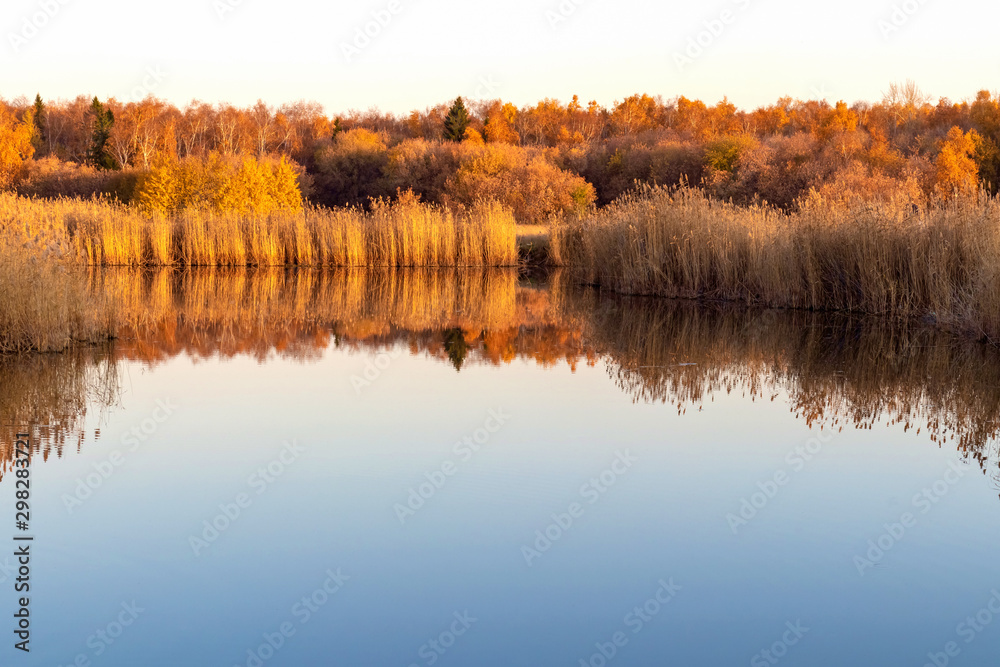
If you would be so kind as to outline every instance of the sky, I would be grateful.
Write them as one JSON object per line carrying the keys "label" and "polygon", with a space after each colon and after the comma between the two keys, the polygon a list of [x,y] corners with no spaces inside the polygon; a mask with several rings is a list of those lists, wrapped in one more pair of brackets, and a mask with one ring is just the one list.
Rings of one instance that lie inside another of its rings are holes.
{"label": "sky", "polygon": [[879,101],[890,83],[912,79],[933,98],[972,99],[980,89],[1000,90],[1000,49],[996,49],[995,26],[1000,24],[1000,4],[933,0],[842,0],[838,2],[804,2],[800,0],[722,0],[709,2],[629,0],[509,0],[503,3],[448,0],[374,0],[321,2],[301,0],[185,0],[151,3],[128,0],[4,0],[0,15],[0,97],[73,98],[80,94],[123,100],[155,95],[181,106],[194,99],[246,106],[262,99],[271,106],[299,100],[319,101],[330,114],[373,108],[400,114],[463,97],[477,99],[501,98],[522,107],[548,97],[567,102],[575,95],[607,105],[639,92],[671,98],[683,95],[713,103],[725,97],[745,110],[782,98]]}

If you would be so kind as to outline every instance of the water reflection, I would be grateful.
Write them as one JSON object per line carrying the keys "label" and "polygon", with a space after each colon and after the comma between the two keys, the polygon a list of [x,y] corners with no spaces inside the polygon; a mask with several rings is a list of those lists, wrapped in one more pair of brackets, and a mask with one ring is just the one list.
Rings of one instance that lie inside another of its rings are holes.
{"label": "water reflection", "polygon": [[[372,353],[397,345],[452,365],[458,372],[472,364],[501,366],[522,359],[543,366],[605,363],[613,380],[637,402],[672,402],[681,412],[709,401],[717,392],[740,392],[756,400],[787,400],[795,415],[818,427],[871,429],[881,422],[916,430],[938,443],[951,442],[1000,488],[997,442],[1000,410],[1000,353],[994,348],[964,342],[926,328],[844,315],[770,311],[659,300],[609,297],[575,286],[559,273],[537,283],[520,280],[515,271],[238,271],[216,270],[136,272],[111,270],[92,274],[90,288],[112,294],[119,305],[120,337],[108,350],[87,349],[59,355],[0,360],[0,413],[5,424],[29,425],[36,431],[36,445],[45,458],[84,438],[80,423],[87,410],[111,406],[118,400],[120,362],[136,362],[150,367],[181,354],[198,359],[247,355],[263,363],[277,356],[306,362],[320,358],[331,346]],[[3,431],[1,456],[9,467],[14,432]]]}
{"label": "water reflection", "polygon": [[612,361],[610,372],[620,387],[638,400],[672,402],[681,410],[711,399],[712,393],[740,391],[755,400],[774,400],[780,395],[787,396],[792,412],[812,425],[869,429],[882,422],[926,433],[933,443],[952,442],[999,482],[996,448],[1000,413],[1000,351],[992,347],[967,343],[930,328],[849,315],[749,309],[727,305],[704,306],[685,302],[642,299],[604,299],[591,292],[582,294],[583,332],[593,348]]}
{"label": "water reflection", "polygon": [[28,427],[34,451],[46,461],[53,452],[60,457],[67,445],[81,448],[84,438],[81,424],[89,409],[96,405],[99,409],[113,405],[119,394],[119,377],[114,354],[106,348],[81,348],[58,354],[33,355],[25,357],[0,357],[0,457],[3,472],[10,469],[17,432]]}

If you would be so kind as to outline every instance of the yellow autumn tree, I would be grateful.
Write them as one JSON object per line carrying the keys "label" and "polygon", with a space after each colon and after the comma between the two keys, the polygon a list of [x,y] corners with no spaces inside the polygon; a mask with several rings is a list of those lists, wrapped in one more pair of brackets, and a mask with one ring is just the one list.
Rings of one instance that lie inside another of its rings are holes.
{"label": "yellow autumn tree", "polygon": [[705,147],[705,161],[708,166],[717,171],[733,172],[743,154],[757,146],[758,142],[751,135],[726,135],[708,142]]}
{"label": "yellow autumn tree", "polygon": [[485,143],[482,134],[472,127],[468,127],[465,131],[463,141],[471,145],[477,146],[481,146]]}
{"label": "yellow autumn tree", "polygon": [[169,213],[191,208],[218,211],[233,211],[245,214],[264,214],[279,210],[296,210],[302,207],[302,198],[294,168],[285,158],[278,159],[246,157],[239,161],[212,153],[203,159],[191,158],[181,160],[166,158],[160,159],[142,180],[136,195],[136,202],[141,208]]}
{"label": "yellow autumn tree", "polygon": [[20,122],[8,111],[0,106],[0,190],[9,188],[16,184],[25,173],[26,162],[34,156],[34,147],[32,141],[34,134],[33,123],[28,121]]}
{"label": "yellow autumn tree", "polygon": [[179,199],[180,182],[177,178],[178,166],[175,160],[163,159],[157,161],[149,171],[141,177],[133,201],[144,210],[166,213],[176,211]]}
{"label": "yellow autumn tree", "polygon": [[953,126],[942,143],[940,152],[935,163],[936,169],[935,190],[941,197],[948,197],[957,192],[972,192],[978,185],[978,166],[973,157],[976,151],[978,135],[974,130],[964,134],[959,126]]}

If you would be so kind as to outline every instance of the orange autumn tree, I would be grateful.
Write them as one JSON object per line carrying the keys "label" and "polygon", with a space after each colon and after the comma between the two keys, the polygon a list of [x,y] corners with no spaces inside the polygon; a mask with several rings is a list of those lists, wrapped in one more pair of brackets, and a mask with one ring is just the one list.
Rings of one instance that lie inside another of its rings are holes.
{"label": "orange autumn tree", "polygon": [[24,175],[27,161],[31,159],[34,154],[34,148],[32,140],[34,136],[34,126],[31,118],[19,122],[7,109],[0,106],[0,190],[9,188],[16,184]]}
{"label": "orange autumn tree", "polygon": [[484,123],[485,141],[492,143],[506,143],[516,145],[520,144],[520,136],[513,128],[517,118],[518,110],[514,105],[497,100],[488,109]]}
{"label": "orange autumn tree", "polygon": [[957,126],[953,126],[942,144],[940,152],[935,162],[936,170],[935,189],[940,196],[948,197],[955,193],[967,193],[975,190],[978,185],[978,166],[973,157],[976,153],[978,134],[973,130],[965,133]]}

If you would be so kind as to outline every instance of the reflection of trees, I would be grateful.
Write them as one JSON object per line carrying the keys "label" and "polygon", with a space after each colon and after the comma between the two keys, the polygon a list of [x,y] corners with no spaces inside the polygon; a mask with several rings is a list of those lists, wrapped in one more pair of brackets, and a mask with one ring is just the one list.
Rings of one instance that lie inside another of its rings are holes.
{"label": "reflection of trees", "polygon": [[[594,363],[603,358],[615,382],[637,401],[669,401],[681,411],[709,400],[718,392],[738,392],[756,400],[788,400],[792,411],[813,426],[870,428],[883,420],[926,435],[934,442],[954,441],[961,453],[978,462],[1000,488],[1000,455],[997,442],[1000,413],[1000,351],[920,327],[854,316],[766,310],[651,299],[607,297],[567,285],[558,273],[542,286],[524,286],[512,271],[221,271],[95,272],[90,288],[113,296],[119,307],[120,337],[109,353],[81,349],[66,355],[0,360],[0,413],[8,424],[50,424],[42,455],[78,437],[78,423],[88,404],[107,404],[115,398],[116,359],[154,364],[182,353],[194,357],[249,355],[262,361],[277,356],[301,360],[317,359],[331,346],[371,353],[397,345],[463,369],[475,364],[502,365],[521,358],[541,365]],[[9,461],[11,434],[5,434],[3,456]]]}
{"label": "reflection of trees", "polygon": [[469,345],[466,340],[466,333],[460,328],[453,328],[443,331],[443,337],[444,347],[447,353],[448,358],[457,371],[461,371],[462,366],[469,352]]}

